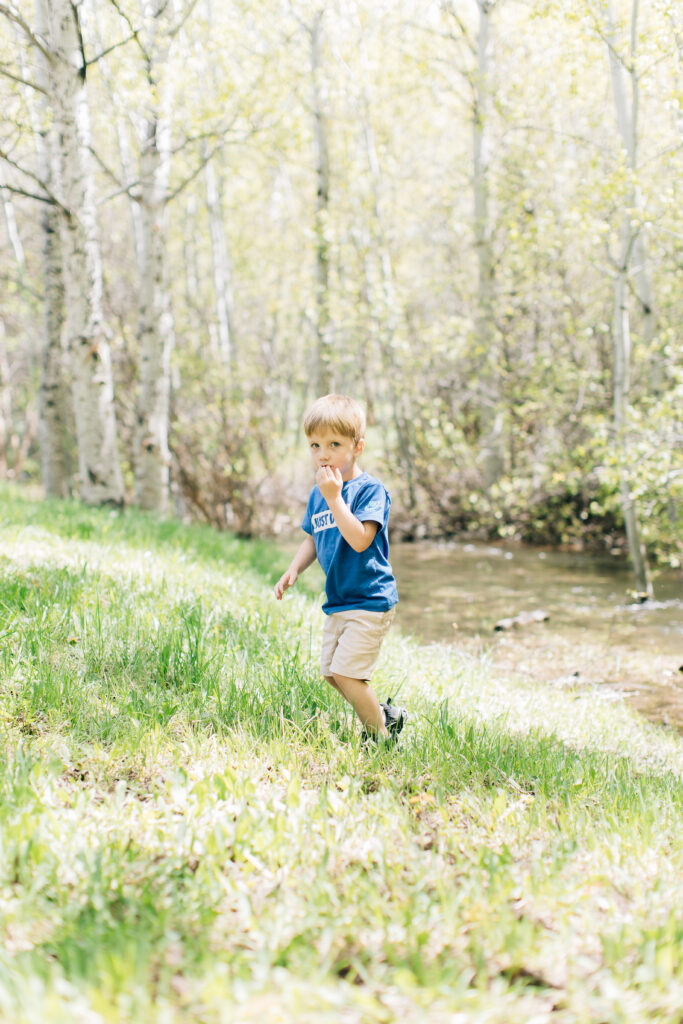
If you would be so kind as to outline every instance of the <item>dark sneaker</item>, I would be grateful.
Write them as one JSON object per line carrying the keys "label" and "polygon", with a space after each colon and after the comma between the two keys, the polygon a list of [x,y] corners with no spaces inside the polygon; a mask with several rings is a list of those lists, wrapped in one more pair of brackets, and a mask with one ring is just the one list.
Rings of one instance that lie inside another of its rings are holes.
{"label": "dark sneaker", "polygon": [[[388,743],[396,743],[400,732],[403,728],[409,716],[407,711],[402,708],[394,706],[390,697],[387,702],[379,704],[383,712],[385,725],[389,734],[385,741]],[[381,737],[373,735],[363,728],[361,735],[361,742],[365,743],[371,740],[377,742],[381,740]]]}
{"label": "dark sneaker", "polygon": [[394,706],[392,702],[392,698],[389,698],[386,703],[381,703],[384,715],[385,723],[391,738],[396,741],[406,722],[409,716],[406,709]]}

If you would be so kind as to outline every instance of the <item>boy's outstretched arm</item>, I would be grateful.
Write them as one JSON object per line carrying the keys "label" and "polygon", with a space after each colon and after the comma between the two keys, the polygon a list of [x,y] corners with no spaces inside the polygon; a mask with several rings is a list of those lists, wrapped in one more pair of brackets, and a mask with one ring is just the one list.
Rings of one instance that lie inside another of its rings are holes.
{"label": "boy's outstretched arm", "polygon": [[312,564],[316,559],[316,551],[314,542],[312,536],[306,535],[294,557],[289,567],[275,585],[274,592],[277,599],[281,600],[286,590],[295,584],[300,574]]}

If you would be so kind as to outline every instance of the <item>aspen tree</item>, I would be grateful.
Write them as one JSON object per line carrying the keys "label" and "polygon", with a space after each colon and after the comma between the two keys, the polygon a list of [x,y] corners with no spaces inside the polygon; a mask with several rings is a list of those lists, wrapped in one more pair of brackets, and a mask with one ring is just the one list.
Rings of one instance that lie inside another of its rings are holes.
{"label": "aspen tree", "polygon": [[315,257],[317,364],[317,392],[322,395],[334,389],[334,370],[332,345],[334,332],[329,305],[329,240],[328,236],[330,193],[330,165],[325,87],[323,71],[323,29],[325,6],[317,10],[309,26],[312,91],[312,108],[316,162]]}
{"label": "aspen tree", "polygon": [[141,507],[164,514],[168,507],[170,472],[170,454],[168,443],[170,388],[170,362],[174,339],[174,327],[166,272],[166,227],[168,214],[171,138],[172,77],[163,73],[163,67],[170,58],[173,39],[162,18],[167,5],[155,0],[141,0],[140,8],[144,29],[139,36],[149,90],[140,126],[141,136],[140,182],[139,197],[142,248],[138,337],[140,349],[140,379],[134,449],[135,500]]}
{"label": "aspen tree", "polygon": [[[614,354],[613,398],[614,408],[614,426],[619,464],[620,494],[630,556],[634,572],[636,594],[643,599],[651,597],[653,593],[641,532],[636,501],[632,488],[628,433],[628,404],[632,344],[628,295],[628,283],[631,276],[641,283],[636,290],[642,303],[640,288],[644,273],[644,244],[638,245],[640,226],[634,223],[633,217],[639,206],[638,190],[635,181],[637,170],[638,110],[638,75],[636,67],[638,0],[632,0],[631,15],[630,60],[627,64],[618,55],[615,22],[612,0],[606,0],[604,7],[607,46],[618,129],[628,169],[634,182],[629,191],[623,213],[614,286],[613,328]],[[648,294],[649,313],[654,302]],[[631,99],[629,103],[627,89],[630,85]],[[634,259],[641,261],[634,268]]]}
{"label": "aspen tree", "polygon": [[474,298],[474,345],[478,356],[474,361],[477,371],[476,390],[480,423],[480,463],[484,486],[488,489],[499,480],[505,469],[503,421],[499,381],[499,347],[495,318],[495,269],[492,221],[490,206],[492,86],[493,19],[497,0],[476,0],[476,33],[473,37],[453,0],[442,0],[444,10],[455,22],[460,36],[466,41],[470,52],[471,69],[467,74],[471,92],[472,152],[472,204],[474,249],[476,256],[476,292]]}
{"label": "aspen tree", "polygon": [[[218,347],[222,361],[228,367],[236,358],[234,331],[234,300],[232,284],[232,269],[226,233],[222,198],[225,178],[223,165],[224,147],[220,147],[212,160],[207,140],[202,145],[202,158],[204,162],[205,198],[209,224],[215,297],[216,329],[218,340]],[[215,23],[215,18],[212,0],[205,0],[206,19],[210,30]],[[218,78],[215,66],[211,66],[209,74],[214,92],[218,87]]]}
{"label": "aspen tree", "polygon": [[477,258],[477,287],[476,344],[482,351],[479,385],[482,428],[481,455],[485,487],[490,487],[502,476],[504,469],[502,416],[498,383],[498,351],[494,318],[494,281],[495,271],[493,255],[491,219],[489,207],[490,179],[490,147],[491,85],[492,13],[495,7],[495,0],[477,0],[476,71],[474,77],[474,98],[472,128],[473,146],[473,200],[475,249]]}
{"label": "aspen tree", "polygon": [[[367,303],[374,321],[378,323],[379,366],[375,372],[377,379],[382,382],[391,411],[397,442],[397,459],[405,484],[410,511],[414,511],[417,505],[412,430],[408,391],[395,373],[393,344],[400,329],[403,316],[396,285],[396,276],[385,223],[384,181],[378,153],[372,117],[374,104],[370,77],[368,52],[358,4],[354,3],[353,20],[358,36],[358,66],[362,106],[360,120],[371,193],[371,221],[366,248],[365,270]],[[372,401],[377,383],[371,384],[369,380],[365,385]],[[374,371],[370,365],[368,376]],[[378,276],[378,287],[373,283]]]}
{"label": "aspen tree", "polygon": [[[43,334],[40,393],[40,428],[43,486],[47,497],[66,497],[69,490],[66,435],[67,437],[65,370],[62,337],[65,316],[64,281],[60,232],[60,212],[54,203],[42,204],[41,221],[43,249]],[[50,68],[46,57],[41,51],[36,51],[39,111],[34,128],[37,152],[37,174],[51,189],[56,142],[49,105]],[[36,0],[36,31],[46,39],[49,33],[47,0]]]}
{"label": "aspen tree", "polygon": [[90,164],[90,129],[87,90],[87,65],[80,28],[80,3],[73,0],[51,0],[48,9],[53,58],[50,62],[51,86],[55,132],[59,140],[54,169],[62,199],[62,247],[67,309],[66,330],[71,361],[81,497],[88,503],[121,505],[123,499],[123,483],[118,451],[111,358],[102,309],[102,265],[96,218],[94,186]]}

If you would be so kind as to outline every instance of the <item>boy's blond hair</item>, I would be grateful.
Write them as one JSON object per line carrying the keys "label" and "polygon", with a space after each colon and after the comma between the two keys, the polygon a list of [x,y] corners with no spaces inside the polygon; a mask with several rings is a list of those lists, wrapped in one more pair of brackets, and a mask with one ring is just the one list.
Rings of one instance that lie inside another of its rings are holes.
{"label": "boy's blond hair", "polygon": [[316,400],[306,413],[304,420],[304,431],[307,437],[321,430],[327,429],[342,436],[351,438],[356,445],[365,435],[366,425],[365,413],[357,401],[347,396],[335,394],[329,394]]}

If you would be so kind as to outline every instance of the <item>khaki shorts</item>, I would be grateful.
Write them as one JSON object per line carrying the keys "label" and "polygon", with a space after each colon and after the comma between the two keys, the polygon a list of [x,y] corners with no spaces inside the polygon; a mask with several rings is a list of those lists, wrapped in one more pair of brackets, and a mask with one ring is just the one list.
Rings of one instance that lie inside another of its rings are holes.
{"label": "khaki shorts", "polygon": [[388,611],[380,612],[358,609],[336,612],[326,616],[323,630],[321,664],[322,676],[337,674],[360,680],[369,680],[377,662],[382,642],[392,623],[396,611],[395,606]]}

